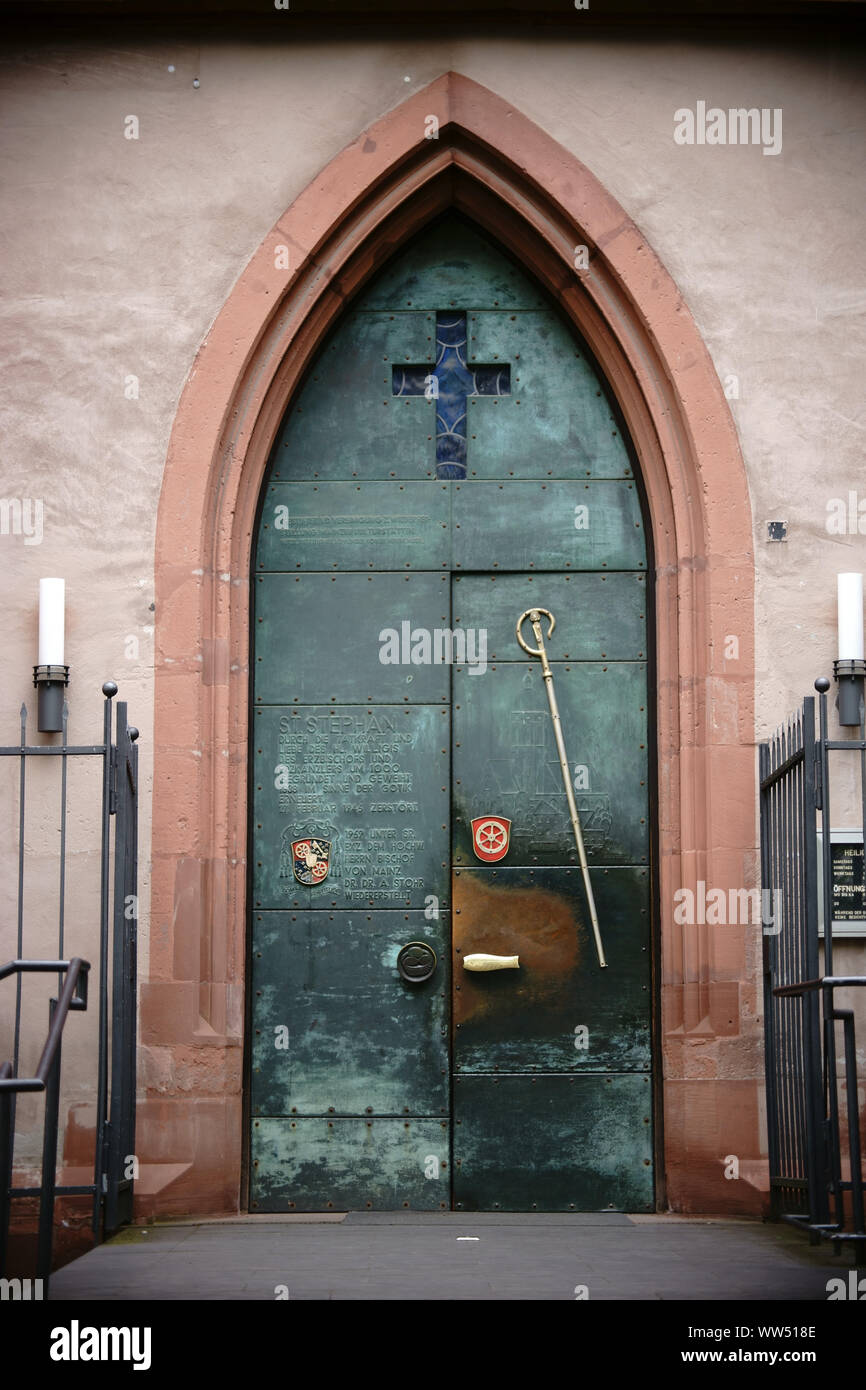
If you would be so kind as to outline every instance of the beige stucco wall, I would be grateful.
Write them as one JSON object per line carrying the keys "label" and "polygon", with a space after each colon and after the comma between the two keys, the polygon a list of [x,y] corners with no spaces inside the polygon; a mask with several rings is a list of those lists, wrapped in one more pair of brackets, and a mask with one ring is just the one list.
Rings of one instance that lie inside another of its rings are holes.
{"label": "beige stucco wall", "polygon": [[[836,53],[711,42],[583,40],[576,26],[574,42],[546,38],[300,42],[160,42],[48,43],[5,52],[0,76],[4,279],[2,401],[5,443],[0,473],[0,496],[44,502],[44,538],[0,535],[6,598],[0,742],[14,743],[22,698],[34,714],[35,611],[39,576],[66,576],[71,742],[95,742],[101,730],[101,682],[113,676],[142,735],[142,974],[147,970],[148,917],[149,780],[152,742],[153,582],[154,531],[164,458],[178,399],[198,349],[238,275],[277,217],[331,158],[377,118],[448,69],[464,73],[507,99],[585,163],[634,218],[681,290],[728,390],[747,469],[754,511],[757,560],[757,721],[763,736],[831,666],[834,651],[836,570],[866,570],[866,537],[827,535],[827,500],[866,490],[862,458],[864,92],[855,59]],[[707,105],[782,108],[783,152],[766,157],[759,147],[680,146],[673,139],[675,110]],[[68,950],[95,952],[96,814],[92,798],[76,804],[76,856]],[[42,765],[30,836],[41,861],[29,881],[31,910],[57,902],[48,769]],[[6,856],[0,876],[0,956],[14,955],[15,866]],[[69,1030],[66,1076],[80,1072],[92,1019]],[[16,793],[3,768],[3,856],[15,841]],[[46,925],[24,941],[28,953],[53,952],[52,928]],[[787,543],[766,543],[766,521],[787,521]],[[862,948],[840,951],[836,968],[862,969]],[[87,1087],[67,1080],[70,1100],[87,1100]],[[130,115],[138,119],[138,140],[124,137]],[[34,1033],[23,1065],[36,1061]],[[124,394],[134,374],[139,398]],[[5,1024],[0,1053],[9,1055]]]}

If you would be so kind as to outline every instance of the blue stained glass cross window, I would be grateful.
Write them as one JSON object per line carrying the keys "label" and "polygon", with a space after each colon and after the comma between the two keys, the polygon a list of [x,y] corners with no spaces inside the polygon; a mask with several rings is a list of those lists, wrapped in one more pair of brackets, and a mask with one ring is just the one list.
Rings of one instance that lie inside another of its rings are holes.
{"label": "blue stained glass cross window", "polygon": [[462,479],[466,477],[467,459],[467,420],[468,398],[472,396],[510,396],[510,364],[468,365],[466,313],[452,311],[436,313],[437,352],[435,365],[394,366],[392,372],[393,396],[425,396],[436,407],[436,457],[438,478]]}

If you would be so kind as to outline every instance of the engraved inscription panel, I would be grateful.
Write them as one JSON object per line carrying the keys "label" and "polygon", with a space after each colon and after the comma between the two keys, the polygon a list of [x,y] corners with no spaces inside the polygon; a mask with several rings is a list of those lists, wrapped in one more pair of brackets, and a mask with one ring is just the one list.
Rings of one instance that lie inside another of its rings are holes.
{"label": "engraved inscription panel", "polygon": [[370,570],[443,569],[450,564],[450,494],[447,484],[432,480],[423,482],[323,482],[273,483],[266,491],[257,554],[258,570]]}
{"label": "engraved inscription panel", "polygon": [[[256,710],[255,852],[257,871],[256,906],[355,907],[359,905],[423,908],[428,895],[439,895],[443,907],[447,840],[448,719],[446,710],[437,707],[345,706],[339,708],[319,707]],[[295,880],[292,867],[292,841],[315,833],[331,841],[330,873],[322,883],[306,886]]]}

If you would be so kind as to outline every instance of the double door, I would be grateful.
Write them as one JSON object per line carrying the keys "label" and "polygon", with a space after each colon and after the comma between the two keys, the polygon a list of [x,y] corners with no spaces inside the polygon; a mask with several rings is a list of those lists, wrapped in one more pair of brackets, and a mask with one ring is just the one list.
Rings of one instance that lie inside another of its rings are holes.
{"label": "double door", "polygon": [[[464,498],[468,486],[432,480],[415,484],[280,484],[270,490],[268,515],[285,523],[262,529],[254,588],[250,1074],[250,1206],[257,1211],[396,1210],[648,1210],[653,1204],[650,1048],[650,850],[647,765],[646,572],[638,565],[576,573],[554,544],[536,551],[531,571],[499,525],[497,545],[484,544],[484,497]],[[608,966],[598,964],[540,665],[516,643],[516,618],[537,605],[557,618],[548,648]],[[467,969],[466,957],[494,956],[499,969]],[[512,513],[517,537],[525,499],[514,497]],[[324,537],[332,571],[317,567]]]}

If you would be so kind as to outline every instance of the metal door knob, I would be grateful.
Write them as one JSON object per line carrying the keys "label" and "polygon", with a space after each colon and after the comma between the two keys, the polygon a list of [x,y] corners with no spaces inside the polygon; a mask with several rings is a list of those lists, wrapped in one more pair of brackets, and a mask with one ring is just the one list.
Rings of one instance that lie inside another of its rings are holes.
{"label": "metal door knob", "polygon": [[402,947],[397,958],[397,968],[400,975],[407,982],[416,984],[425,982],[434,974],[437,964],[437,957],[432,947],[423,942],[411,942]]}

